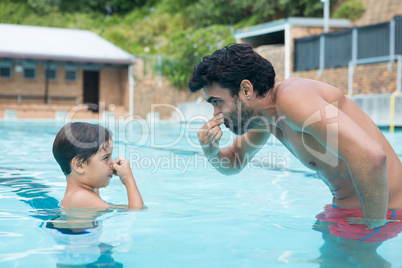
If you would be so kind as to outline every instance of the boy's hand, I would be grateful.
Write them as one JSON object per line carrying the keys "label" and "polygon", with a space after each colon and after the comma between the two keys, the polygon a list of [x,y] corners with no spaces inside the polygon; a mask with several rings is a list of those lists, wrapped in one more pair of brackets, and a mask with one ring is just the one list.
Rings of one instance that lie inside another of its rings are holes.
{"label": "boy's hand", "polygon": [[223,133],[222,132],[220,126],[224,121],[222,112],[207,122],[204,126],[199,129],[198,134],[199,141],[206,157],[208,158],[213,157],[217,155],[219,151],[219,141],[221,138]]}
{"label": "boy's hand", "polygon": [[129,163],[125,158],[118,156],[112,165],[112,167],[114,170],[114,174],[119,176],[122,183],[125,185],[128,180],[133,180],[133,176]]}
{"label": "boy's hand", "polygon": [[114,174],[119,176],[122,183],[126,186],[128,199],[128,209],[143,209],[143,201],[140,193],[138,189],[131,170],[129,163],[125,158],[118,156],[112,165],[112,167],[114,170]]}

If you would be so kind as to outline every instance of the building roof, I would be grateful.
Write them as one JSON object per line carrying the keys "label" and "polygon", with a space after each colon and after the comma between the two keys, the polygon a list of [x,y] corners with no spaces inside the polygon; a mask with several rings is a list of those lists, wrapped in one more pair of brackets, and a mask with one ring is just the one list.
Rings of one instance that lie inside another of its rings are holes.
{"label": "building roof", "polygon": [[95,63],[110,64],[122,64],[124,65],[133,63],[133,57],[127,52],[99,36],[91,31],[83,30],[18,25],[4,24],[0,24],[0,58],[47,60]]}
{"label": "building roof", "polygon": [[[234,32],[234,36],[237,40],[261,35],[265,35],[270,33],[274,33],[280,31],[284,31],[286,23],[291,27],[293,26],[312,27],[323,27],[324,23],[323,18],[315,18],[293,17],[289,17],[289,18],[277,20],[245,28]],[[351,24],[350,20],[344,19],[329,19],[329,27],[336,28],[350,28]]]}

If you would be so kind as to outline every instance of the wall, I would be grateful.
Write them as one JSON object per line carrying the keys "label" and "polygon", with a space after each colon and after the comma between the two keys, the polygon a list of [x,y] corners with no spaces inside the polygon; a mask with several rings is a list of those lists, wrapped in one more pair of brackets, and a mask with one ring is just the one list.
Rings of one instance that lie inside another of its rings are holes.
{"label": "wall", "polygon": [[[396,90],[397,62],[393,62],[391,70],[388,70],[388,63],[373,64],[367,65],[360,65],[356,66],[354,73],[353,94],[362,94],[385,93],[391,93]],[[298,72],[293,73],[293,76],[317,80],[330,84],[338,88],[347,94],[348,90],[348,68],[324,69],[320,78],[317,70]]]}
{"label": "wall", "polygon": [[[14,95],[16,94],[27,95],[44,96],[45,92],[45,77],[44,72],[45,68],[44,64],[36,64],[36,79],[31,80],[23,78],[23,72],[15,72],[15,62],[12,67],[12,78],[0,78],[0,94]],[[77,81],[65,81],[65,71],[63,65],[58,65],[57,76],[57,80],[55,81],[49,80],[48,84],[49,96],[79,96],[82,102],[82,69],[78,67],[78,77]],[[23,103],[42,103],[45,101],[41,99],[23,99]],[[0,103],[17,103],[17,99],[6,99],[0,98]],[[69,101],[69,103],[75,103],[74,99]]]}
{"label": "wall", "polygon": [[266,46],[261,46],[255,49],[255,51],[263,57],[267,59],[271,62],[274,67],[276,75],[276,81],[280,81],[284,80],[284,70],[285,66],[284,62],[285,54],[285,49],[283,45],[264,45]]}
{"label": "wall", "polygon": [[159,77],[157,73],[150,68],[156,64],[157,57],[147,58],[145,59],[138,57],[135,59],[134,72],[135,85],[134,88],[134,115],[141,117],[141,118],[146,119],[148,114],[154,106],[154,112],[159,112],[160,118],[166,120],[171,119],[173,110],[180,102],[195,102],[200,97],[204,98],[202,91],[195,93],[191,93],[188,88],[178,89],[172,86],[166,78]]}
{"label": "wall", "polygon": [[[397,62],[393,62],[391,70],[388,69],[388,63],[382,63],[356,66],[354,72],[353,94],[393,93],[396,89],[397,67]],[[348,93],[348,67],[340,68],[324,69],[320,77],[318,71],[319,70],[314,70],[299,72],[292,72],[293,76],[306,78],[321,81],[332,85],[340,89],[346,94]],[[284,78],[284,47],[279,45],[269,45],[256,48],[256,50],[260,55],[269,60],[274,66],[276,74],[276,81],[282,81]]]}
{"label": "wall", "polygon": [[[126,91],[128,91],[128,82],[127,84],[128,76],[128,72],[127,68],[101,68],[100,72],[99,91],[99,102],[105,102],[106,107],[112,104],[119,106],[125,106],[124,98],[126,97]],[[126,107],[128,110],[128,102]]]}
{"label": "wall", "polygon": [[135,82],[134,93],[134,114],[145,119],[147,118],[147,113],[152,111],[152,104],[155,108],[154,111],[159,113],[161,119],[170,119],[174,108],[173,107],[177,106],[179,102],[195,102],[199,96],[200,97],[204,98],[202,92],[192,93],[187,89],[179,90],[169,84],[167,80],[163,78],[161,87],[159,87],[157,80],[140,80]]}
{"label": "wall", "polygon": [[[373,94],[369,95],[356,95],[351,98],[364,112],[368,114],[373,121],[379,126],[389,126],[391,123],[391,94]],[[395,96],[395,110],[393,111],[394,117],[393,125],[400,127],[402,126],[402,95],[398,95],[400,96]]]}
{"label": "wall", "polygon": [[402,0],[358,0],[356,1],[361,2],[366,9],[362,17],[354,22],[354,26],[361,26],[375,24],[390,21],[394,16],[398,15],[402,15]]}
{"label": "wall", "polygon": [[[45,86],[46,82],[44,73],[45,67],[43,63],[36,64],[36,79],[31,80],[23,78],[23,72],[15,72],[15,62],[12,67],[12,78],[0,78],[0,94],[7,95],[22,95],[22,105],[37,104],[44,104]],[[106,108],[110,103],[128,110],[128,68],[101,68],[99,74],[99,98],[100,102],[105,102]],[[83,67],[78,66],[77,81],[65,81],[65,69],[63,64],[59,64],[57,68],[57,80],[48,80],[48,96],[52,96],[73,97],[67,99],[51,99],[51,104],[68,105],[73,106],[77,103],[74,97],[78,97],[78,103],[82,103],[83,99]],[[4,98],[0,98],[0,103],[6,105],[10,105],[19,103],[17,97]],[[35,98],[23,96],[36,96]],[[18,108],[13,106],[13,109]]]}

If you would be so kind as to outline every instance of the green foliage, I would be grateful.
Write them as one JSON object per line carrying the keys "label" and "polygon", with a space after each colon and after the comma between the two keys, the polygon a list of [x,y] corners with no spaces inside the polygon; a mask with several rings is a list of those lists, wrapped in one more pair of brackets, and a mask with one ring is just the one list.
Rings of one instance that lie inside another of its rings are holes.
{"label": "green foliage", "polygon": [[23,24],[25,18],[34,12],[30,6],[20,1],[10,2],[12,1],[0,1],[0,23],[15,24]]}
{"label": "green foliage", "polygon": [[349,0],[341,4],[338,9],[334,12],[333,17],[336,18],[344,18],[352,20],[355,20],[361,18],[365,10],[365,7],[359,2],[353,0]]}
{"label": "green foliage", "polygon": [[162,12],[160,13],[164,13],[175,14],[180,13],[185,11],[187,7],[191,6],[195,1],[191,0],[162,0],[157,6],[158,11]]}
{"label": "green foliage", "polygon": [[130,53],[139,56],[143,55],[145,59],[157,54],[163,55],[163,75],[167,76],[173,85],[180,88],[186,87],[194,65],[198,63],[203,56],[210,54],[215,50],[235,41],[231,33],[231,29],[244,27],[291,16],[305,16],[322,17],[323,4],[318,0],[206,0],[61,0],[0,0],[0,23],[5,23],[68,28],[91,30]]}
{"label": "green foliage", "polygon": [[321,17],[323,12],[323,4],[318,0],[260,0],[248,1],[250,0],[223,0],[219,1],[211,0],[201,0],[195,1],[193,5],[187,7],[187,12],[193,24],[199,27],[203,27],[215,24],[227,24],[236,25],[236,27],[242,27],[288,17],[291,16],[298,16]]}
{"label": "green foliage", "polygon": [[54,11],[57,11],[59,5],[61,0],[27,0],[27,4],[33,8],[34,10],[40,14],[47,13]]}
{"label": "green foliage", "polygon": [[165,58],[163,62],[163,74],[167,76],[173,85],[179,88],[185,88],[192,73],[193,66],[197,64],[204,56],[211,54],[216,50],[230,43],[234,43],[235,41],[228,26],[222,25],[216,25],[204,28],[200,28],[194,31],[184,31],[173,34],[169,41],[166,52],[170,56]]}
{"label": "green foliage", "polygon": [[[84,0],[86,1],[78,0],[39,0],[39,1],[59,1],[59,10],[70,13],[75,12],[83,13],[92,12],[110,15],[111,14],[118,14],[123,15],[128,13],[132,10],[136,8],[140,8],[148,4],[151,4],[157,1],[141,0]],[[38,0],[28,0],[29,1],[37,2]]]}

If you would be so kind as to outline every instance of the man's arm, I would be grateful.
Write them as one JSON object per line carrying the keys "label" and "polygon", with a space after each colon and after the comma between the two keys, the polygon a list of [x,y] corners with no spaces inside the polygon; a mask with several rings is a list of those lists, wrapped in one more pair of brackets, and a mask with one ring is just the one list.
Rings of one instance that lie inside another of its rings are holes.
{"label": "man's arm", "polygon": [[270,136],[269,126],[263,126],[257,125],[252,129],[246,133],[240,136],[237,136],[232,144],[226,148],[219,148],[219,142],[222,136],[222,132],[220,126],[222,124],[221,117],[217,115],[209,121],[198,131],[198,135],[200,143],[205,155],[212,166],[221,173],[225,175],[230,175],[239,173],[254,156],[262,146],[264,146]]}
{"label": "man's arm", "polygon": [[277,104],[280,108],[282,114],[286,117],[285,121],[293,128],[297,131],[310,134],[328,150],[346,162],[357,194],[362,205],[363,217],[366,224],[370,229],[382,225],[386,224],[386,213],[388,205],[388,178],[386,166],[386,155],[381,145],[371,137],[353,120],[334,105],[327,102],[319,95],[314,95],[307,98],[301,95],[306,93],[298,92],[280,99]]}

